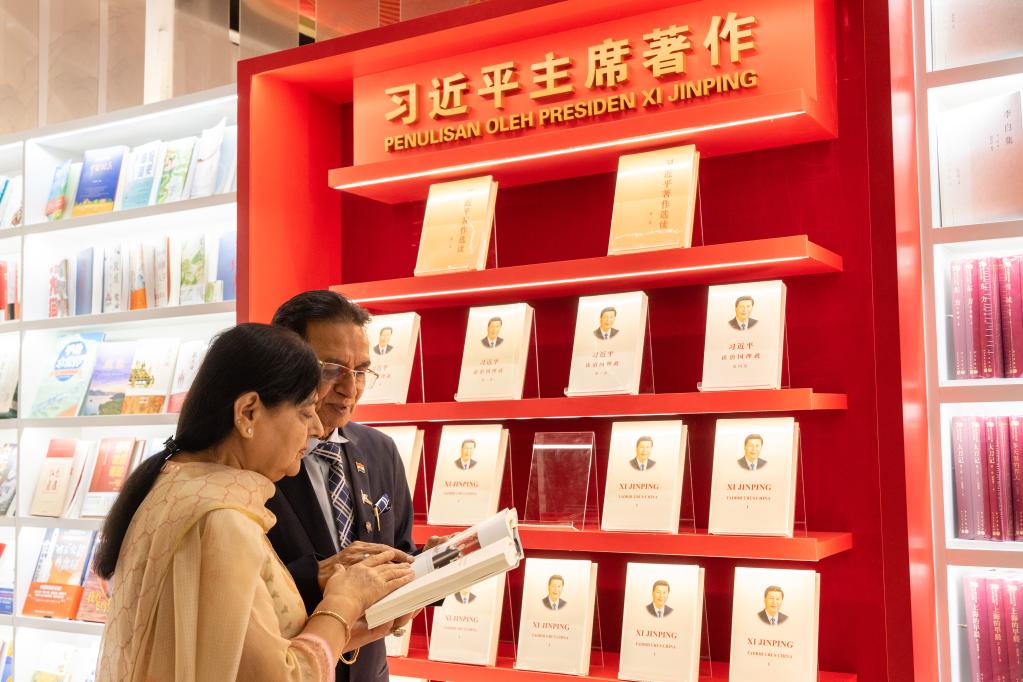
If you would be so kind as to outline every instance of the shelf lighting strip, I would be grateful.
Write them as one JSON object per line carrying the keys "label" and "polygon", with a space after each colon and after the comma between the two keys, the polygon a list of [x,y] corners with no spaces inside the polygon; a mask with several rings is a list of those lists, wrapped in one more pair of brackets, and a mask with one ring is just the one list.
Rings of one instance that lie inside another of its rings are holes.
{"label": "shelf lighting strip", "polygon": [[345,190],[386,183],[397,182],[424,177],[453,174],[484,168],[490,168],[539,159],[568,155],[588,151],[660,141],[705,132],[777,120],[805,114],[805,110],[801,110],[701,126],[678,129],[572,147],[503,158],[455,165],[393,176],[358,181],[334,186],[334,189]]}

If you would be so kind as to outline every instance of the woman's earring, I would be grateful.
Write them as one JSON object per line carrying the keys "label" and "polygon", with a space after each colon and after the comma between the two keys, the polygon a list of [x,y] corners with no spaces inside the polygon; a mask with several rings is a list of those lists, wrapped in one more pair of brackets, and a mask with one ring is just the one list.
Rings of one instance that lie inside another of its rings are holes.
{"label": "woman's earring", "polygon": [[253,429],[250,427],[246,429],[246,431],[247,435],[252,436],[253,434]]}

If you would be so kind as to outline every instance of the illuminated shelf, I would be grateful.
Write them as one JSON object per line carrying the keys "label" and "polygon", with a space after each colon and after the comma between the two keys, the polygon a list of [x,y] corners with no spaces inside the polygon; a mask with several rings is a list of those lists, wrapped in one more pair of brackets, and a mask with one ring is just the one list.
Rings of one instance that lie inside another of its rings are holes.
{"label": "illuminated shelf", "polygon": [[[499,657],[495,667],[433,661],[427,660],[427,652],[422,649],[410,650],[407,657],[388,657],[388,666],[391,674],[395,675],[451,682],[478,682],[482,679],[492,682],[563,682],[567,680],[598,681],[618,680],[618,653],[604,652],[602,658],[597,651],[592,654],[589,674],[581,676],[567,676],[562,674],[515,670],[513,658]],[[726,682],[728,678],[728,664],[714,662],[711,676],[707,662],[701,662],[700,680],[708,682],[715,681]],[[857,682],[857,675],[849,673],[818,672],[817,682]]]}
{"label": "illuminated shelf", "polygon": [[395,405],[361,405],[358,411],[358,421],[370,424],[492,420],[694,414],[810,411],[819,410],[842,410],[847,408],[846,394],[819,393],[807,387],[775,390],[757,390],[573,397],[471,402],[436,402]]}
{"label": "illuminated shelf", "polygon": [[374,310],[388,312],[435,307],[590,294],[686,285],[699,285],[760,280],[794,276],[842,272],[843,262],[840,256],[811,242],[805,234],[732,243],[613,256],[578,259],[421,277],[413,277],[337,285],[330,288]]}
{"label": "illuminated shelf", "polygon": [[17,526],[22,527],[49,528],[58,528],[76,530],[90,530],[88,531],[100,530],[105,520],[104,518],[74,518],[52,517],[20,516],[17,519]]}
{"label": "illuminated shelf", "polygon": [[21,328],[25,331],[43,329],[76,329],[81,327],[98,326],[178,318],[189,318],[189,323],[198,316],[235,313],[236,302],[232,301],[173,306],[131,311],[51,318],[36,320],[23,321]]}
{"label": "illuminated shelf", "polygon": [[[852,534],[847,532],[811,532],[791,538],[756,536],[732,536],[710,535],[704,530],[674,535],[662,533],[606,532],[596,528],[577,530],[566,528],[533,526],[520,522],[519,531],[524,548],[530,550],[576,551],[602,553],[647,554],[664,556],[715,557],[728,558],[815,562],[851,549],[853,545]],[[461,527],[416,524],[413,529],[413,542],[424,545],[431,536],[444,536],[465,529]]]}
{"label": "illuminated shelf", "polygon": [[97,636],[102,636],[104,624],[80,621],[22,616],[13,618],[13,625],[18,628],[28,628]]}
{"label": "illuminated shelf", "polygon": [[[92,225],[104,225],[129,221],[139,221],[139,227],[144,229],[146,222],[167,214],[181,214],[180,219],[186,219],[185,213],[192,211],[203,211],[210,208],[236,204],[237,195],[234,191],[200,198],[182,200],[161,204],[84,216],[65,218],[60,220],[35,223],[10,230],[11,236],[24,235],[34,235],[66,230],[76,229]],[[7,236],[6,229],[0,236]]]}
{"label": "illuminated shelf", "polygon": [[22,418],[19,422],[21,427],[26,429],[31,428],[44,429],[123,426],[149,426],[172,425],[177,424],[178,414],[141,414],[119,415],[107,415],[72,417],[38,418]]}

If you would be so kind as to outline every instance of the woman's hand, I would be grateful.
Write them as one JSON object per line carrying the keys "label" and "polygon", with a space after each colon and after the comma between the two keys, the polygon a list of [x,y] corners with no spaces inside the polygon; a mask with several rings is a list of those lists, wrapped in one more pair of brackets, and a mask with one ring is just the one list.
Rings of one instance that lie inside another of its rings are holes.
{"label": "woman's hand", "polygon": [[324,592],[324,602],[332,602],[337,600],[358,606],[360,615],[371,605],[400,587],[410,582],[415,577],[410,564],[393,562],[400,557],[396,550],[388,549],[346,568],[339,565],[326,582]]}

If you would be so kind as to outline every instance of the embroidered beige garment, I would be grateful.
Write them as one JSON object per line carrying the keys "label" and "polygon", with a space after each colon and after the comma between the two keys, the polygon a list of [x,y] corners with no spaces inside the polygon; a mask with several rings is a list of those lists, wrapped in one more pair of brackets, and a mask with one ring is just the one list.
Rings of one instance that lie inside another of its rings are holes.
{"label": "embroidered beige garment", "polygon": [[102,642],[97,682],[222,682],[241,679],[250,682],[333,681],[334,673],[329,651],[321,639],[300,634],[307,620],[303,602],[292,579],[264,536],[277,519],[263,506],[275,491],[272,481],[257,473],[209,463],[167,463],[131,522],[115,570],[111,603]]}

